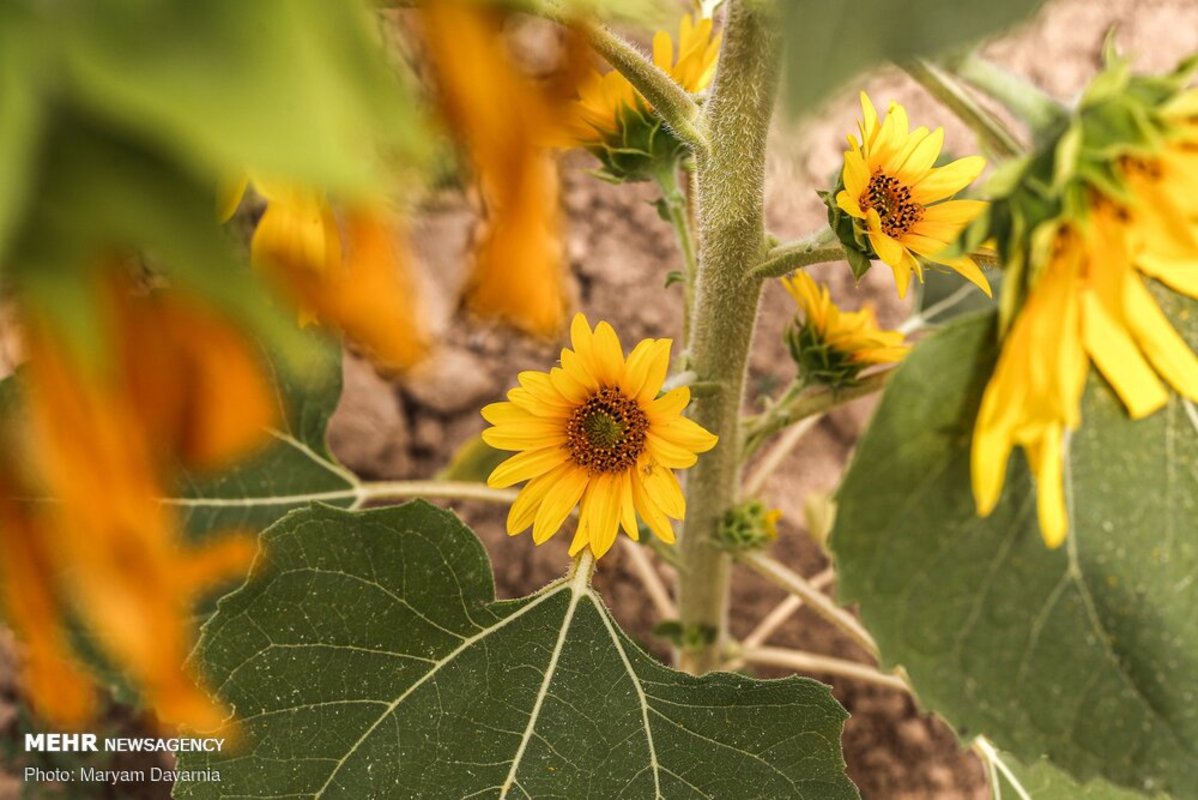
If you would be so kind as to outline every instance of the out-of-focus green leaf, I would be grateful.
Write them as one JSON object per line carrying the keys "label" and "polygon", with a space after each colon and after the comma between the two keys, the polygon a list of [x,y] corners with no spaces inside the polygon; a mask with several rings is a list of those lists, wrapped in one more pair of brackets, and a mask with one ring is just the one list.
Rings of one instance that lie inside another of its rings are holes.
{"label": "out-of-focus green leaf", "polygon": [[82,2],[40,4],[45,25],[67,67],[68,83],[75,101],[112,124],[207,169],[210,174],[231,176],[248,169],[332,188],[376,187],[381,176],[371,168],[377,145],[383,142],[410,156],[423,148],[413,100],[384,62],[379,32],[371,30],[371,14],[362,2],[318,0],[91,0]]}
{"label": "out-of-focus green leaf", "polygon": [[285,517],[262,536],[264,553],[244,587],[223,599],[204,629],[196,657],[243,723],[243,744],[234,752],[180,754],[180,769],[219,769],[221,782],[179,782],[176,798],[203,798],[259,795],[334,798],[585,798],[854,798],[857,793],[844,774],[839,740],[845,713],[822,684],[797,677],[765,682],[721,672],[698,678],[672,671],[653,660],[619,629],[582,571],[517,601],[496,601],[487,554],[474,534],[450,513],[419,501],[400,507],[356,513],[316,506]]}
{"label": "out-of-focus green leaf", "polygon": [[[843,602],[858,602],[863,619],[878,641],[886,666],[904,665],[922,703],[946,717],[963,736],[982,732],[1000,747],[1031,763],[1043,756],[1082,783],[1098,775],[1119,786],[1191,796],[1198,785],[1198,706],[1192,694],[1198,683],[1198,540],[1194,521],[1198,500],[1198,409],[1178,397],[1149,418],[1133,423],[1103,380],[1092,376],[1084,402],[1082,427],[1071,436],[1065,474],[1071,525],[1066,545],[1051,551],[1044,546],[1036,522],[1034,487],[1021,452],[1013,456],[1002,501],[988,519],[977,517],[970,487],[970,445],[975,415],[996,357],[994,315],[958,319],[918,346],[892,379],[837,498],[839,511],[831,543],[837,559]],[[1162,306],[1193,346],[1198,344],[1198,304],[1160,291]]]}
{"label": "out-of-focus green leaf", "polygon": [[[926,268],[924,274],[924,279],[920,286],[918,307],[921,314],[926,315],[929,311],[933,312],[930,322],[940,323],[965,314],[995,308],[995,302],[970,283],[965,282],[955,273],[951,273],[938,268]],[[1003,274],[997,270],[989,270],[986,275],[995,294],[999,293]]]}
{"label": "out-of-focus green leaf", "polygon": [[442,480],[485,482],[493,470],[512,454],[494,448],[484,442],[480,436],[475,436],[458,448],[449,464],[436,476]]}
{"label": "out-of-focus green leaf", "polygon": [[1044,0],[1010,0],[1001,3],[988,0],[910,0],[900,3],[889,0],[859,0],[855,2],[831,2],[827,0],[781,0],[786,51],[786,91],[789,109],[801,115],[869,68],[888,60],[899,62],[960,47],[980,37],[1020,21],[1041,5]]}
{"label": "out-of-focus green leaf", "polygon": [[996,765],[992,771],[993,800],[1098,800],[1168,800],[1168,796],[1161,794],[1146,795],[1140,792],[1115,786],[1097,777],[1082,786],[1043,758],[1028,767],[1004,753],[997,753],[1001,763]]}
{"label": "out-of-focus green leaf", "polygon": [[8,266],[27,306],[44,319],[51,320],[86,355],[99,358],[103,351],[103,327],[96,319],[97,290],[90,273],[105,257],[138,249],[180,289],[198,293],[254,331],[294,374],[322,375],[328,367],[313,360],[322,354],[296,327],[293,315],[277,305],[263,282],[235,254],[234,244],[215,218],[215,188],[178,169],[174,164],[82,120],[63,120],[47,139],[45,160],[31,208],[8,256]]}
{"label": "out-of-focus green leaf", "polygon": [[20,9],[10,4],[0,5],[0,273],[3,268],[3,257],[9,238],[23,211],[36,161],[37,141],[41,128],[41,105],[36,78],[42,72],[41,53],[34,28]]}

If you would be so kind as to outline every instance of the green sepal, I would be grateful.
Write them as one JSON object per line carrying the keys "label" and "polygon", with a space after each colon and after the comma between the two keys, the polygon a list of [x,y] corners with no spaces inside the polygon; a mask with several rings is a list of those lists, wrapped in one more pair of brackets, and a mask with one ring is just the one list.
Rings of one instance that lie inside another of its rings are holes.
{"label": "green sepal", "polygon": [[798,323],[790,325],[785,334],[785,340],[791,356],[798,367],[799,375],[804,383],[810,385],[825,385],[835,389],[854,385],[864,365],[852,362],[851,356],[828,345],[813,326]]}
{"label": "green sepal", "polygon": [[837,194],[844,189],[842,181],[838,181],[832,191],[816,191],[828,210],[827,215],[829,226],[845,249],[846,259],[855,278],[858,282],[872,266],[873,260],[879,258],[857,221],[838,206],[835,199]]}
{"label": "green sepal", "polygon": [[777,530],[776,521],[778,512],[769,510],[762,501],[754,499],[741,502],[728,510],[719,521],[715,535],[716,546],[726,551],[738,553],[761,549],[773,543],[777,538]]}
{"label": "green sepal", "polygon": [[603,138],[598,141],[585,144],[585,148],[602,163],[602,167],[593,173],[605,181],[616,184],[654,180],[663,169],[674,169],[688,151],[686,145],[672,133],[662,120],[638,100],[635,106],[625,107],[618,115],[615,131],[599,131]]}

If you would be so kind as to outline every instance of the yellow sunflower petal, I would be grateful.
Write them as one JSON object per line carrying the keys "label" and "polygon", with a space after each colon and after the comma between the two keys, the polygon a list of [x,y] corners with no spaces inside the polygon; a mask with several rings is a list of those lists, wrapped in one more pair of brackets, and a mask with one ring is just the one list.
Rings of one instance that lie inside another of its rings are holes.
{"label": "yellow sunflower petal", "polygon": [[640,469],[641,478],[648,497],[668,516],[675,519],[682,519],[685,515],[685,500],[679,483],[673,472],[659,464],[650,461]]}
{"label": "yellow sunflower petal", "polygon": [[933,169],[930,173],[911,188],[912,199],[925,206],[950,197],[971,184],[985,168],[986,162],[982,156],[968,156],[954,161],[944,166]]}
{"label": "yellow sunflower petal", "polygon": [[535,515],[533,526],[533,540],[535,544],[540,545],[556,534],[572,510],[579,502],[589,482],[588,474],[583,470],[568,464],[556,479],[552,490],[546,493]]}
{"label": "yellow sunflower petal", "polygon": [[610,548],[614,542],[618,531],[620,510],[621,494],[616,478],[605,474],[592,479],[588,485],[581,512],[586,525],[587,533],[591,549],[596,559],[601,558]]}
{"label": "yellow sunflower petal", "polygon": [[632,489],[632,475],[628,470],[619,474],[618,479],[620,499],[620,526],[629,537],[635,541],[639,541],[639,530],[636,519],[636,513]]}
{"label": "yellow sunflower petal", "polygon": [[566,450],[559,446],[520,452],[504,461],[495,468],[487,479],[487,485],[493,488],[505,488],[544,474],[556,468],[566,461],[568,455]]}
{"label": "yellow sunflower petal", "polygon": [[664,433],[660,427],[654,427],[646,435],[646,449],[662,466],[672,469],[686,469],[695,464],[697,460],[696,453],[665,438]]}
{"label": "yellow sunflower petal", "polygon": [[667,424],[654,426],[655,434],[668,441],[691,452],[698,453],[706,452],[712,449],[718,441],[718,437],[712,434],[689,418],[679,417]]}
{"label": "yellow sunflower petal", "polygon": [[631,485],[636,510],[656,537],[668,544],[672,544],[676,541],[673,527],[669,519],[650,497],[645,488],[639,472],[632,474]]}
{"label": "yellow sunflower petal", "polygon": [[1068,532],[1068,517],[1063,488],[1063,444],[1060,426],[1052,426],[1046,430],[1045,434],[1035,447],[1028,448],[1029,464],[1036,478],[1038,520],[1043,539],[1048,547],[1055,548],[1062,544]]}
{"label": "yellow sunflower petal", "polygon": [[1128,327],[1136,341],[1156,370],[1179,393],[1193,400],[1198,400],[1198,358],[1173,327],[1140,279],[1129,272],[1125,278],[1124,301]]}
{"label": "yellow sunflower petal", "polygon": [[1163,407],[1167,401],[1166,392],[1125,328],[1117,324],[1093,295],[1087,295],[1083,301],[1083,338],[1088,352],[1094,363],[1114,388],[1133,419],[1140,419]]}

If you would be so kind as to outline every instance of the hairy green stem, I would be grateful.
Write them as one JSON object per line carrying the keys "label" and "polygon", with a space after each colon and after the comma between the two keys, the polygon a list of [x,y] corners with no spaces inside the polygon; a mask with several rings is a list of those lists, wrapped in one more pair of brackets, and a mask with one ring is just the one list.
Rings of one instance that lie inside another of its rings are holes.
{"label": "hairy green stem", "polygon": [[719,437],[717,447],[701,457],[687,477],[687,514],[679,541],[679,614],[682,628],[714,632],[711,643],[683,647],[678,659],[680,668],[698,675],[719,667],[725,642],[730,565],[729,556],[714,545],[714,534],[720,518],[737,500],[740,460],[739,412],[742,406],[746,367],[763,280],[750,273],[766,254],[763,202],[765,149],[779,79],[779,42],[773,5],[751,0],[730,0],[725,6],[724,40],[711,96],[704,108],[709,148],[695,153],[700,249],[694,312],[689,340],[692,369],[714,390],[694,399],[692,418]]}
{"label": "hairy green stem", "polygon": [[687,199],[678,180],[678,165],[671,163],[661,167],[657,172],[655,179],[662,193],[663,209],[675,233],[679,249],[683,258],[683,341],[688,341],[694,304],[694,287],[698,270],[696,249]]}
{"label": "hairy green stem", "polygon": [[983,58],[975,52],[970,52],[965,55],[946,61],[945,66],[950,72],[996,100],[1037,133],[1048,131],[1058,126],[1067,116],[1067,110],[1057,101],[1028,81]]}
{"label": "hairy green stem", "polygon": [[845,260],[845,249],[836,239],[834,232],[829,228],[824,228],[798,240],[781,244],[770,249],[763,261],[752,270],[753,275],[760,278],[774,278],[781,277],[797,269],[814,264]]}
{"label": "hairy green stem", "polygon": [[922,60],[917,60],[906,65],[904,70],[930,94],[951,111],[973,131],[984,148],[997,157],[1005,159],[1019,155],[1024,149],[1006,126],[978,103],[955,78],[936,65]]}
{"label": "hairy green stem", "polygon": [[573,21],[574,25],[586,36],[589,43],[610,65],[622,74],[644,97],[671,130],[697,154],[708,147],[708,138],[699,107],[692,96],[672,78],[629,42],[603,25],[592,21]]}
{"label": "hairy green stem", "polygon": [[836,406],[881,391],[894,369],[887,369],[864,376],[851,385],[839,388],[820,387],[802,391],[788,391],[782,400],[765,412],[745,420],[743,428],[743,457],[748,458],[772,435],[790,425],[817,414],[823,413]]}

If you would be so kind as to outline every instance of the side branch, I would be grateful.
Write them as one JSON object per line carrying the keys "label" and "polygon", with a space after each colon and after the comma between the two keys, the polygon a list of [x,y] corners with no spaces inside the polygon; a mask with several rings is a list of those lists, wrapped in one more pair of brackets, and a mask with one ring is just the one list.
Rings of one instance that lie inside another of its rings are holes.
{"label": "side branch", "polygon": [[769,556],[756,551],[741,556],[740,562],[787,591],[799,597],[815,612],[846,634],[874,658],[878,657],[878,648],[872,637],[855,617],[841,608],[804,578]]}
{"label": "side branch", "polygon": [[844,247],[838,242],[830,229],[825,228],[796,241],[782,244],[769,250],[764,261],[752,270],[752,276],[760,279],[781,277],[795,270],[809,265],[843,260],[845,256]]}
{"label": "side branch", "polygon": [[855,384],[837,389],[829,387],[820,387],[796,393],[761,414],[744,420],[742,433],[744,440],[743,457],[748,458],[768,437],[792,424],[845,403],[880,391],[895,369],[891,368],[869,374],[859,379]]}
{"label": "side branch", "polygon": [[590,21],[574,22],[594,49],[632,84],[648,101],[656,112],[681,140],[696,152],[705,152],[708,146],[708,139],[698,105],[689,93],[629,42],[602,24]]}

